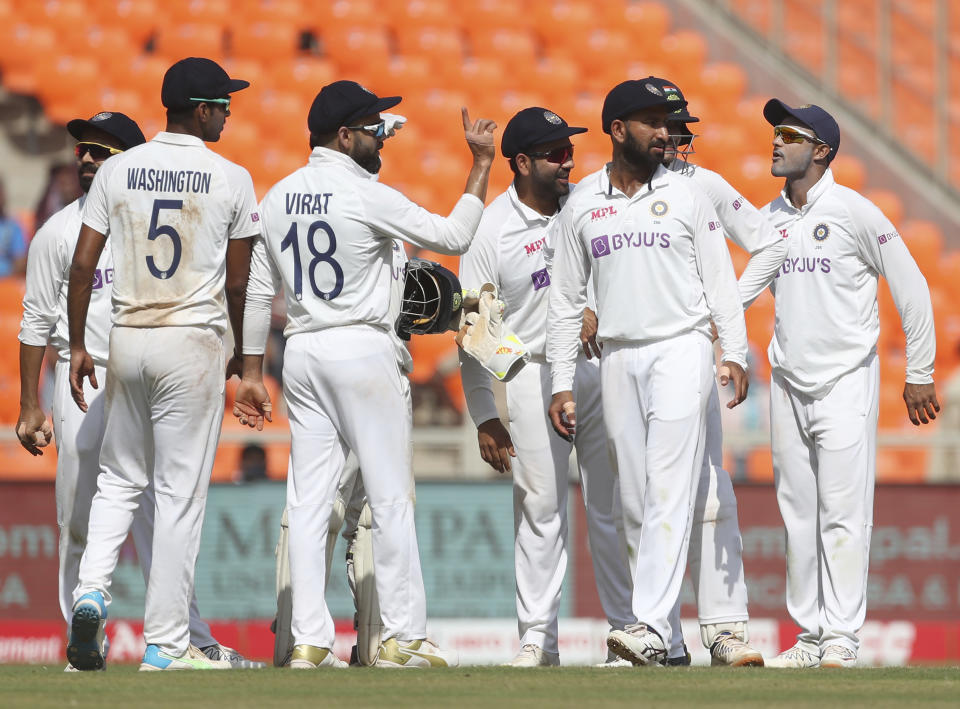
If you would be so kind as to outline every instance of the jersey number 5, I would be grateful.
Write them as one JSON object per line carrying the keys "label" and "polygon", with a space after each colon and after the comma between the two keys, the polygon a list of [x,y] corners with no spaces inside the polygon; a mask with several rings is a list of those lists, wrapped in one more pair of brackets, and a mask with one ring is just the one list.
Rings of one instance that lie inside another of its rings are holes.
{"label": "jersey number 5", "polygon": [[[311,289],[316,296],[324,300],[332,300],[338,296],[342,290],[344,281],[344,276],[342,268],[338,262],[332,258],[336,248],[336,239],[332,228],[325,221],[316,221],[309,225],[307,236],[307,246],[313,257],[309,264],[308,273]],[[294,270],[294,290],[295,296],[298,301],[302,300],[302,268],[298,236],[298,223],[294,221],[281,243],[281,252],[286,251],[288,247],[292,249]],[[329,264],[333,272],[335,280],[334,286],[330,292],[323,292],[316,283],[316,269],[321,262]],[[319,251],[315,242],[316,233],[321,230],[325,232],[328,238],[328,247],[326,251]]]}
{"label": "jersey number 5", "polygon": [[163,209],[172,210],[182,210],[183,200],[164,200],[158,199],[154,201],[147,239],[153,241],[162,235],[170,238],[173,248],[173,256],[169,267],[165,270],[159,270],[152,255],[146,257],[147,266],[151,274],[158,279],[168,279],[176,272],[181,256],[182,249],[181,238],[177,231],[170,225],[158,225],[159,212]]}

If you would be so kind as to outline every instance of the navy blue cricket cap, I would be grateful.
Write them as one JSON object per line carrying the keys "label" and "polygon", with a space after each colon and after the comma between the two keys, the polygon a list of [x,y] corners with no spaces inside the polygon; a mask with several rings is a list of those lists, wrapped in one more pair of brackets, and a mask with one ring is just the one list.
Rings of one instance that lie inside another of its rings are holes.
{"label": "navy blue cricket cap", "polygon": [[226,71],[214,61],[208,58],[188,57],[173,64],[164,75],[161,92],[162,105],[169,109],[183,109],[198,105],[198,99],[212,99],[227,98],[229,94],[246,88],[250,85],[248,81],[230,78]]}
{"label": "navy blue cricket cap", "polygon": [[401,103],[402,97],[396,96],[381,98],[355,81],[340,80],[324,86],[315,98],[309,111],[307,123],[311,133],[322,134],[333,132],[343,126],[349,126],[357,119],[384,111]]}
{"label": "navy blue cricket cap", "polygon": [[[681,90],[676,84],[665,79],[650,76],[642,81],[652,83],[663,91],[668,100],[674,101],[679,100],[684,104],[667,116],[667,120],[686,123],[699,122],[699,118],[691,115],[688,110],[688,104]],[[677,97],[671,100],[670,96]]]}
{"label": "navy blue cricket cap", "polygon": [[838,151],[840,142],[840,131],[836,120],[825,110],[818,106],[810,104],[792,108],[779,99],[773,98],[766,103],[763,110],[763,117],[773,126],[781,125],[786,117],[792,117],[810,128],[818,138],[832,149],[827,159],[828,163],[832,161]]}
{"label": "navy blue cricket cap", "polygon": [[513,158],[533,147],[581,133],[587,132],[588,128],[569,126],[565,120],[550,110],[540,107],[530,107],[520,111],[510,119],[504,130],[501,143],[501,151],[504,157]]}
{"label": "navy blue cricket cap", "polygon": [[123,146],[125,150],[145,142],[145,138],[137,123],[123,113],[115,112],[99,112],[88,120],[80,119],[74,119],[68,122],[66,127],[71,136],[79,141],[83,140],[83,134],[85,130],[92,129],[105,133],[117,139]]}
{"label": "navy blue cricket cap", "polygon": [[[608,134],[613,120],[620,119],[636,111],[659,106],[672,106],[675,110],[686,108],[687,103],[674,85],[659,78],[651,76],[644,79],[624,81],[613,88],[606,96],[602,110],[602,127],[604,132]],[[663,85],[669,85],[673,91],[664,91]]]}

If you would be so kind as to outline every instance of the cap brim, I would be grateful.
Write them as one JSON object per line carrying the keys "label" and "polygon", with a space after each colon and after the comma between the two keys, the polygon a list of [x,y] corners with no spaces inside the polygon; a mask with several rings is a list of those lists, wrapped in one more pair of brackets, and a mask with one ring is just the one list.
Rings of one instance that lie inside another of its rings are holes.
{"label": "cap brim", "polygon": [[394,96],[390,97],[384,97],[378,98],[374,105],[370,108],[369,113],[378,113],[391,108],[397,105],[402,101],[402,97],[398,96]]}
{"label": "cap brim", "polygon": [[[138,137],[134,135],[124,135],[109,129],[102,123],[98,124],[84,119],[73,119],[67,123],[66,127],[70,135],[77,141],[83,141],[82,135],[86,130],[90,130],[109,135],[116,139],[127,149],[140,143],[137,142]],[[134,124],[138,133],[140,132],[138,127]],[[143,138],[141,134],[139,138],[142,143]]]}
{"label": "cap brim", "polygon": [[784,102],[775,98],[769,100],[765,105],[763,111],[763,116],[771,126],[776,126],[782,124],[784,118],[789,116],[801,121]]}
{"label": "cap brim", "polygon": [[66,127],[71,136],[75,139],[79,141],[84,130],[88,128],[95,128],[88,120],[82,119],[73,119],[67,123]]}
{"label": "cap brim", "polygon": [[227,94],[242,90],[249,87],[250,83],[245,80],[235,79],[231,79],[230,78],[226,92]]}

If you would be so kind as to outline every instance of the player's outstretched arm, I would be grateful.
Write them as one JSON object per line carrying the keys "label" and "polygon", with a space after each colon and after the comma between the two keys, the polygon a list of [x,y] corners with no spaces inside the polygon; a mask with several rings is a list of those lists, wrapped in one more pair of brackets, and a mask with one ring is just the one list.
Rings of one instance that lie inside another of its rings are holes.
{"label": "player's outstretched arm", "polygon": [[51,425],[39,404],[38,391],[38,384],[45,348],[20,343],[20,410],[16,426],[16,432],[21,445],[34,456],[43,454],[41,449],[52,441],[52,430]]}
{"label": "player's outstretched arm", "polygon": [[934,383],[922,384],[914,384],[907,382],[904,387],[903,396],[907,409],[909,419],[916,426],[929,423],[936,418],[936,413],[939,413],[941,408],[936,395]]}
{"label": "player's outstretched arm", "polygon": [[462,118],[465,138],[473,156],[473,164],[463,193],[474,195],[484,202],[486,197],[490,171],[496,152],[494,141],[494,131],[497,127],[494,121],[486,119],[481,119],[471,122],[467,108],[462,106]]}
{"label": "player's outstretched arm", "polygon": [[272,406],[269,395],[263,383],[262,378],[263,355],[244,355],[242,376],[234,400],[233,415],[237,417],[240,423],[263,431],[264,421],[272,422]]}
{"label": "player's outstretched arm", "polygon": [[510,457],[516,457],[516,452],[509,433],[498,417],[484,422],[478,426],[478,442],[482,459],[501,473],[512,472]]}
{"label": "player's outstretched arm", "polygon": [[234,352],[226,367],[226,379],[230,379],[234,374],[240,376],[242,371],[243,317],[253,248],[254,238],[231,239],[228,244],[226,258],[226,277],[225,288],[229,317],[234,338]]}
{"label": "player's outstretched arm", "polygon": [[71,356],[70,371],[70,381],[72,397],[82,411],[86,412],[88,407],[84,399],[83,388],[83,379],[87,377],[94,388],[98,388],[93,361],[85,348],[86,319],[92,290],[95,268],[106,242],[106,236],[85,224],[81,229],[71,265],[68,289],[68,326]]}
{"label": "player's outstretched arm", "polygon": [[548,409],[548,414],[554,429],[558,435],[571,442],[575,433],[576,423],[575,404],[572,391],[561,391],[554,394]]}

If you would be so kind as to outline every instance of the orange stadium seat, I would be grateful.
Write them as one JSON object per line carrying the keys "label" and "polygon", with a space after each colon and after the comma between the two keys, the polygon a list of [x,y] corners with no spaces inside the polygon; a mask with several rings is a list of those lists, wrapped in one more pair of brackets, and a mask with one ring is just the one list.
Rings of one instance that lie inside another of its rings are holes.
{"label": "orange stadium seat", "polygon": [[866,180],[866,170],[862,162],[858,159],[849,154],[843,153],[839,153],[834,159],[830,165],[837,183],[859,192],[862,190]]}
{"label": "orange stadium seat", "polygon": [[591,33],[603,26],[603,16],[596,11],[595,4],[581,0],[547,0],[534,3],[532,10],[533,26],[542,47],[548,52],[556,51],[569,52],[572,47],[583,47]]}
{"label": "orange stadium seat", "polygon": [[707,52],[707,45],[703,35],[697,32],[688,30],[684,30],[667,35],[660,40],[659,47],[661,55],[660,59],[670,65],[674,65],[678,68],[676,73],[684,72],[688,74],[699,73],[705,63]]}
{"label": "orange stadium seat", "polygon": [[275,66],[280,62],[285,64],[291,61],[298,52],[300,31],[296,23],[271,20],[240,23],[233,25],[230,35],[230,48],[233,56],[261,60]]}
{"label": "orange stadium seat", "polygon": [[465,23],[464,29],[468,32],[486,32],[503,28],[511,28],[530,29],[533,19],[523,4],[514,2],[510,0],[477,0],[470,5],[469,23]]}
{"label": "orange stadium seat", "polygon": [[17,93],[30,94],[35,92],[37,85],[37,77],[32,67],[36,57],[49,57],[55,55],[57,42],[55,33],[47,27],[31,26],[21,23],[0,27],[0,66],[4,86],[9,90]]}
{"label": "orange stadium seat", "polygon": [[225,47],[224,36],[224,29],[221,25],[198,23],[167,25],[158,28],[156,33],[155,50],[158,55],[167,58],[169,65],[185,57],[195,56],[199,48],[203,50],[202,55],[219,61],[224,52]]}
{"label": "orange stadium seat", "polygon": [[462,63],[465,56],[463,36],[458,28],[444,27],[420,27],[410,29],[396,35],[396,46],[401,55],[423,57],[438,67],[446,65],[457,65]]}
{"label": "orange stadium seat", "polygon": [[357,27],[364,27],[381,31],[387,30],[388,18],[384,13],[380,4],[371,0],[335,0],[328,3],[310,3],[308,12],[304,12],[304,19],[309,21],[311,28],[325,35],[335,32],[340,32]]}
{"label": "orange stadium seat", "polygon": [[326,27],[321,31],[322,45],[328,58],[334,62],[345,78],[351,74],[369,67],[385,66],[389,60],[391,55],[389,38],[384,29],[359,25],[340,29]]}
{"label": "orange stadium seat", "polygon": [[396,0],[387,5],[385,9],[389,17],[392,28],[398,34],[415,30],[424,27],[428,27],[452,29],[462,27],[464,16],[450,3],[445,0]]}
{"label": "orange stadium seat", "polygon": [[305,21],[316,10],[315,3],[302,0],[235,0],[232,4],[231,13],[227,21],[231,26],[235,26],[239,22],[253,22],[262,20],[299,23],[306,27],[311,23]]}
{"label": "orange stadium seat", "polygon": [[867,189],[862,194],[869,200],[874,203],[895,226],[899,228],[902,223],[904,212],[903,204],[899,196],[894,191],[877,189],[871,190]]}
{"label": "orange stadium seat", "polygon": [[516,78],[518,87],[528,87],[540,93],[543,105],[551,108],[569,103],[572,96],[585,87],[581,76],[579,62],[571,56],[556,53],[543,57],[532,64],[516,66],[512,73]]}
{"label": "orange stadium seat", "polygon": [[84,31],[68,33],[58,38],[65,53],[97,60],[102,64],[109,62],[116,62],[116,57],[132,57],[137,55],[143,50],[123,28],[99,23],[88,26]]}
{"label": "orange stadium seat", "polygon": [[537,59],[538,47],[534,34],[521,28],[498,26],[485,31],[467,29],[473,54],[477,56],[496,57],[508,64],[532,63]]}
{"label": "orange stadium seat", "polygon": [[165,21],[165,14],[161,9],[161,5],[166,10],[167,4],[152,0],[87,0],[96,18],[105,26],[122,28],[131,38],[135,42],[142,46]]}
{"label": "orange stadium seat", "polygon": [[340,74],[333,63],[329,60],[313,56],[303,56],[294,59],[284,71],[274,73],[272,77],[274,89],[301,97],[311,102],[323,86],[340,78]]}
{"label": "orange stadium seat", "polygon": [[932,222],[920,220],[914,220],[904,224],[900,231],[901,235],[915,260],[923,273],[933,273],[937,271],[943,246],[943,236],[939,228]]}
{"label": "orange stadium seat", "polygon": [[653,2],[641,1],[627,3],[623,8],[622,18],[613,25],[627,31],[635,38],[638,52],[643,53],[646,48],[655,49],[657,44],[649,39],[665,36],[669,32],[671,25],[671,16],[667,4],[662,2]]}
{"label": "orange stadium seat", "polygon": [[176,24],[188,24],[195,23],[225,26],[230,20],[234,12],[233,3],[229,0],[190,0],[186,2],[172,2],[164,4],[164,12],[169,20]]}
{"label": "orange stadium seat", "polygon": [[458,70],[458,76],[453,85],[460,86],[468,92],[470,99],[471,117],[480,115],[478,103],[491,96],[500,94],[516,83],[517,79],[514,70],[520,68],[511,64],[511,71],[507,71],[504,63],[495,57],[471,57],[463,62],[458,68],[450,64],[452,70]]}

